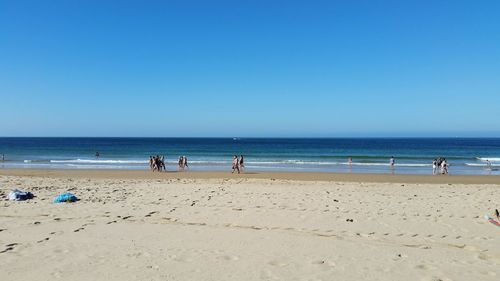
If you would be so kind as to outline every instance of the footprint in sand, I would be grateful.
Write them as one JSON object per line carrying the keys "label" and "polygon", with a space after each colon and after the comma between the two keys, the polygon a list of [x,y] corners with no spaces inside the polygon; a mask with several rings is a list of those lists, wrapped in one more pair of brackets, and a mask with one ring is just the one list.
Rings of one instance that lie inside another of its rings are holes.
{"label": "footprint in sand", "polygon": [[85,229],[84,227],[81,227],[77,229],[72,232],[78,232]]}
{"label": "footprint in sand", "polygon": [[0,253],[6,253],[6,252],[14,250],[14,247],[19,244],[15,243],[10,243],[12,244],[7,244],[5,249],[2,251],[0,251]]}
{"label": "footprint in sand", "polygon": [[159,213],[157,211],[153,211],[144,216],[146,217],[150,217],[154,214]]}
{"label": "footprint in sand", "polygon": [[37,243],[41,243],[49,240],[51,239],[48,237],[45,238],[41,240],[37,241]]}

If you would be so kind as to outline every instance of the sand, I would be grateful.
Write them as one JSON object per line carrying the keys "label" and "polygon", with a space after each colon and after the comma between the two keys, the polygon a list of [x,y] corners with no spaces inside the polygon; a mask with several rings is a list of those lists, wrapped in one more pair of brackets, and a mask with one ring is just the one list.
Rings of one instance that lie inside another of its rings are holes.
{"label": "sand", "polygon": [[[486,221],[483,216],[500,207],[500,182],[498,177],[356,175],[300,173],[277,173],[238,175],[222,173],[152,173],[141,171],[0,170],[0,193],[5,194],[14,187],[32,191],[38,197],[24,202],[0,201],[0,280],[312,280],[500,280],[500,228]],[[82,199],[76,203],[53,204],[52,200],[57,194],[70,191]]]}

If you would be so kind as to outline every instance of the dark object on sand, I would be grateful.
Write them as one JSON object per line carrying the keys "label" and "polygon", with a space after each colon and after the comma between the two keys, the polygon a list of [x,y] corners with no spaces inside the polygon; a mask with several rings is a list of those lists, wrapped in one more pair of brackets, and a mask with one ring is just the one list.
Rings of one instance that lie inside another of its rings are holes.
{"label": "dark object on sand", "polygon": [[22,201],[30,199],[31,199],[35,196],[30,192],[26,192],[21,190],[15,189],[14,189],[8,194],[7,199],[13,201]]}

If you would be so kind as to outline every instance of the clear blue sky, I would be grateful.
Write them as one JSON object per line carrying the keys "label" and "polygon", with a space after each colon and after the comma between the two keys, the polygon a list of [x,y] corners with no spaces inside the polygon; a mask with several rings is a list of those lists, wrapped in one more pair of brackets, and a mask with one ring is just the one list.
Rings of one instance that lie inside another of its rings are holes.
{"label": "clear blue sky", "polygon": [[254,136],[258,137],[415,136],[500,136],[500,0],[473,1],[231,1],[44,1],[0,0],[0,136]]}

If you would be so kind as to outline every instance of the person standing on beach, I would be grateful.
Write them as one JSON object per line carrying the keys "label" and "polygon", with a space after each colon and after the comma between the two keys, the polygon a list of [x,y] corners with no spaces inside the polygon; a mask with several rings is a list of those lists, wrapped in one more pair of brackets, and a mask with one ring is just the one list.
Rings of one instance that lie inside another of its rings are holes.
{"label": "person standing on beach", "polygon": [[2,154],[2,162],[6,161],[5,160],[5,156],[6,155]]}
{"label": "person standing on beach", "polygon": [[182,156],[182,165],[184,170],[186,167],[188,167],[188,160],[186,156]]}
{"label": "person standing on beach", "polygon": [[162,155],[160,163],[161,165],[161,169],[159,170],[163,169],[163,171],[166,171],[165,158],[165,157],[166,156]]}
{"label": "person standing on beach", "polygon": [[443,158],[442,162],[441,163],[441,174],[448,174],[448,165],[446,159]]}
{"label": "person standing on beach", "polygon": [[239,168],[242,173],[244,166],[244,159],[243,155],[240,155],[239,164]]}
{"label": "person standing on beach", "polygon": [[179,156],[178,163],[179,171],[183,171],[184,170],[183,165],[183,157],[181,156]]}
{"label": "person standing on beach", "polygon": [[391,168],[394,168],[395,162],[394,156],[391,156],[390,160],[390,164]]}
{"label": "person standing on beach", "polygon": [[348,159],[348,163],[349,167],[352,167],[352,157],[349,157]]}
{"label": "person standing on beach", "polygon": [[435,158],[432,162],[432,174],[435,175],[436,175],[437,171],[437,161]]}
{"label": "person standing on beach", "polygon": [[233,174],[236,170],[237,171],[239,175],[240,172],[239,165],[239,160],[237,156],[238,155],[234,155],[233,157],[232,166],[232,172]]}
{"label": "person standing on beach", "polygon": [[100,154],[98,151],[95,153],[95,157],[98,158],[99,158]]}

